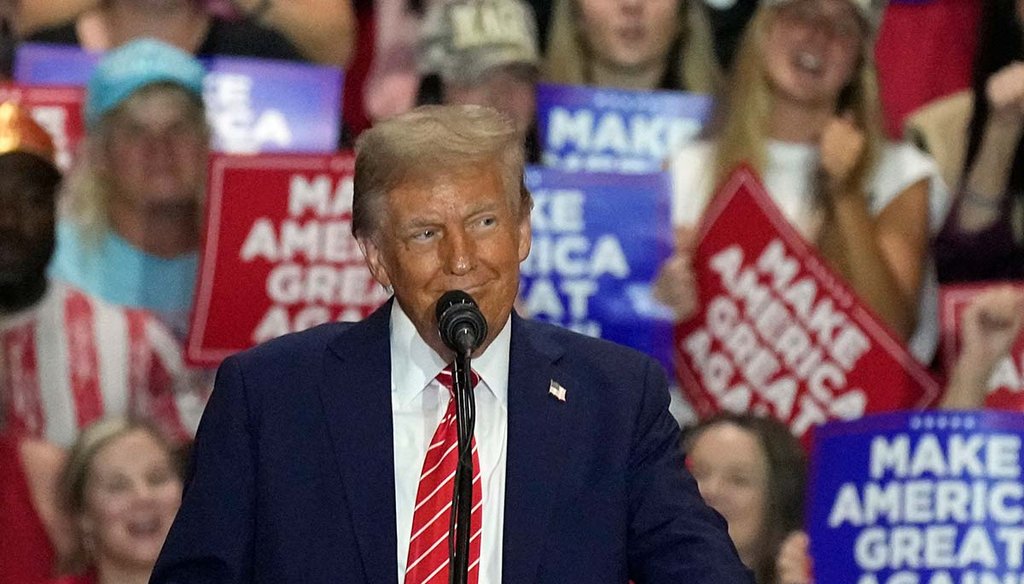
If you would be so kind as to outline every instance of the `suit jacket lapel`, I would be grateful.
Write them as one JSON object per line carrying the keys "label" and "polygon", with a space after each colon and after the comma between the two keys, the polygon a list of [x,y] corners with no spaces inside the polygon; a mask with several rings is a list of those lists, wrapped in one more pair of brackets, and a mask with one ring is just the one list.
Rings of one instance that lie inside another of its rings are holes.
{"label": "suit jacket lapel", "polygon": [[368,581],[397,584],[397,549],[392,408],[391,404],[389,331],[391,302],[363,321],[351,326],[328,344],[321,390],[321,397],[327,418],[327,423],[339,464],[347,501]]}
{"label": "suit jacket lapel", "polygon": [[572,469],[566,468],[568,451],[578,423],[580,400],[574,400],[571,390],[565,401],[560,401],[549,393],[552,380],[568,388],[577,387],[574,381],[556,366],[562,350],[539,334],[531,334],[532,324],[513,315],[508,396],[508,451],[506,465],[506,483],[502,573],[504,582],[534,582],[544,543],[543,535],[553,508],[565,494],[559,486]]}

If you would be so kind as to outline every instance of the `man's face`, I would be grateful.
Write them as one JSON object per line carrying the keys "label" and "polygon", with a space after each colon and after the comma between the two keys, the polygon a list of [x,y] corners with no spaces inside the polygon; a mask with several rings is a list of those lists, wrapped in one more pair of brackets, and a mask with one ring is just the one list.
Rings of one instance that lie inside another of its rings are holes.
{"label": "man's face", "polygon": [[529,213],[520,216],[511,207],[496,164],[490,164],[462,172],[404,184],[387,193],[374,237],[360,239],[360,244],[371,272],[382,285],[393,287],[396,299],[415,325],[422,338],[443,357],[451,357],[453,353],[444,346],[437,331],[435,305],[441,295],[448,290],[463,290],[475,299],[488,323],[488,337],[478,351],[482,352],[500,331],[510,314],[518,290],[520,262],[529,254],[531,239]]}
{"label": "man's face", "polygon": [[206,130],[189,115],[192,107],[186,94],[180,91],[162,88],[136,95],[128,100],[111,121],[110,135],[105,150],[105,166],[119,202],[131,207],[153,208],[168,205],[196,204],[199,200],[204,184],[208,150]]}
{"label": "man's face", "polygon": [[32,178],[33,165],[42,165],[41,161],[34,161],[29,154],[10,154],[0,158],[0,293],[7,299],[6,290],[17,289],[28,283],[44,278],[47,265],[53,252],[55,239],[55,196],[52,190]]}
{"label": "man's face", "polygon": [[445,83],[445,103],[457,105],[482,105],[491,107],[509,116],[514,122],[518,133],[525,137],[534,120],[536,108],[535,72],[527,66],[513,66],[496,67],[476,83]]}

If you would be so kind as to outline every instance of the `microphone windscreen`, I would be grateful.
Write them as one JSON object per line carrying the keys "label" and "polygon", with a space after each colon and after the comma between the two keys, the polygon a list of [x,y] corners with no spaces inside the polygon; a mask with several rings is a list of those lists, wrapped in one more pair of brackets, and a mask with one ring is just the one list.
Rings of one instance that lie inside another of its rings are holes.
{"label": "microphone windscreen", "polygon": [[459,290],[452,290],[443,294],[436,304],[436,317],[440,336],[445,345],[459,353],[475,349],[482,344],[487,334],[487,323],[476,303],[469,294]]}

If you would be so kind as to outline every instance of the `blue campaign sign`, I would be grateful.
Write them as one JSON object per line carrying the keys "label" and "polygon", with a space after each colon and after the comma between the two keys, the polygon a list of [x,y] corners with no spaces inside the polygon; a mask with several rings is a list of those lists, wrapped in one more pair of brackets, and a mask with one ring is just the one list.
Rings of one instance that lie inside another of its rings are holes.
{"label": "blue campaign sign", "polygon": [[623,175],[566,172],[539,167],[529,167],[525,178],[535,202],[532,218],[533,237],[531,253],[522,266],[520,301],[524,312],[535,318],[562,325],[590,335],[615,341],[655,356],[668,368],[671,362],[672,322],[670,313],[651,298],[651,284],[661,264],[671,253],[673,240],[669,209],[670,199],[669,177],[665,174]]}
{"label": "blue campaign sign", "polygon": [[[288,62],[232,57],[203,58],[208,73],[203,86],[208,118],[213,129],[213,149],[228,153],[283,152],[323,152],[336,150],[339,135],[343,73],[339,69]],[[20,46],[16,57],[15,77],[19,82],[32,84],[85,85],[101,55],[83,51],[76,47],[27,43]]]}
{"label": "blue campaign sign", "polygon": [[14,77],[19,83],[46,85],[85,85],[101,55],[100,53],[87,52],[73,46],[32,43],[21,43],[17,49],[14,67]]}
{"label": "blue campaign sign", "polygon": [[680,145],[697,137],[710,116],[712,101],[708,95],[671,91],[643,91],[603,88],[541,84],[537,89],[537,113],[543,165],[573,171],[632,173],[658,172],[668,155]]}
{"label": "blue campaign sign", "polygon": [[1024,414],[989,411],[958,412],[924,411],[873,415],[855,421],[827,423],[815,432],[810,489],[808,525],[816,582],[835,584],[1018,584],[1024,581],[1024,485],[1021,481],[1021,444],[1024,433]]}
{"label": "blue campaign sign", "polygon": [[343,74],[340,69],[277,61],[223,57],[205,60],[208,71],[204,89],[204,97],[215,133],[214,149],[231,153],[299,151],[306,152],[336,151],[339,136]]}

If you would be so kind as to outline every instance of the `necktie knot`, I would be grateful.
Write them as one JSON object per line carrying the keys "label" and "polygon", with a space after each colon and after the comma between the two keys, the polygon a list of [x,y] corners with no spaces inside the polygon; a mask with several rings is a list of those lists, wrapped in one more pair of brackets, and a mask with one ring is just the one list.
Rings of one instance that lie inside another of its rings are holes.
{"label": "necktie knot", "polygon": [[[454,391],[454,380],[453,365],[449,363],[436,377],[437,381],[444,387],[448,389],[450,396]],[[480,377],[474,370],[470,370],[470,381],[473,388],[479,383]]]}

